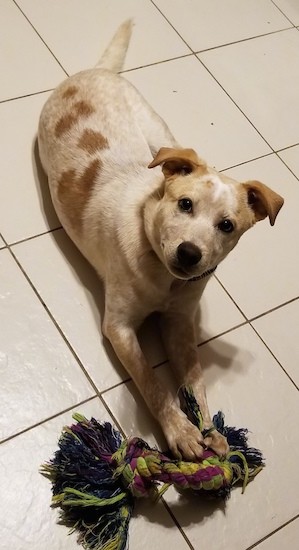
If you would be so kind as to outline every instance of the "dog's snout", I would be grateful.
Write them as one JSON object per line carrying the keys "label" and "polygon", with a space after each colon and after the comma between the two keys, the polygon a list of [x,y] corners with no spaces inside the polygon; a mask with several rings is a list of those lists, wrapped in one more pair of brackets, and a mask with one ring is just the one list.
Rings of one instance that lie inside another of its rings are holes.
{"label": "dog's snout", "polygon": [[189,241],[185,241],[180,244],[177,249],[177,256],[179,263],[182,267],[187,268],[196,265],[201,259],[202,255],[200,249],[196,245]]}

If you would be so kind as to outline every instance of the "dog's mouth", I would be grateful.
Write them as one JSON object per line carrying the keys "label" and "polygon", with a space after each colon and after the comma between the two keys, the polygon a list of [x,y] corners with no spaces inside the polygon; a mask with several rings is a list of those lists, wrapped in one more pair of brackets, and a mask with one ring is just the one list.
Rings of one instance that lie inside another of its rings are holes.
{"label": "dog's mouth", "polygon": [[169,269],[172,275],[181,280],[186,280],[186,281],[193,278],[196,274],[197,277],[197,274],[188,272],[181,267],[180,267],[176,264],[172,264]]}
{"label": "dog's mouth", "polygon": [[195,274],[196,273],[188,273],[183,269],[174,264],[169,268],[170,273],[178,279],[192,282],[193,281],[197,281],[203,279],[208,276],[210,275],[216,270],[217,266],[210,268]]}

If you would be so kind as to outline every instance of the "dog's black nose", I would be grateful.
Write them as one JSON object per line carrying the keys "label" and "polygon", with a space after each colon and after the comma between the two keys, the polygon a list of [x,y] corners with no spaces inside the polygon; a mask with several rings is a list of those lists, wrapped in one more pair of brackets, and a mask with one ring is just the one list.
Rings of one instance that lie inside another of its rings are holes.
{"label": "dog's black nose", "polygon": [[186,241],[180,244],[177,249],[177,256],[179,263],[183,268],[187,268],[196,265],[201,259],[202,255],[200,249],[195,245],[192,242]]}

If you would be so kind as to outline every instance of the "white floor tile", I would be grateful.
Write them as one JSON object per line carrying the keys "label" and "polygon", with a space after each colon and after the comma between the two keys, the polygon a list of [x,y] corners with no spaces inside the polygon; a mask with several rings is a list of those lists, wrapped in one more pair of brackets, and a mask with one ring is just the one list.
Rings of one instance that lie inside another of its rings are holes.
{"label": "white floor tile", "polygon": [[289,18],[294,25],[298,26],[299,24],[299,8],[298,1],[296,0],[274,0],[277,7],[279,7],[284,14]]}
{"label": "white floor tile", "polygon": [[281,550],[282,548],[286,548],[295,549],[298,543],[299,523],[299,519],[295,520],[271,536],[263,542],[255,547],[255,550]]}
{"label": "white floor tile", "polygon": [[89,397],[95,393],[85,377],[76,361],[31,288],[17,265],[7,250],[1,250],[0,255],[0,297],[1,301],[0,316],[0,377],[1,381],[0,392],[0,399],[2,410],[0,418],[0,440],[20,431]]}
{"label": "white floor tile", "polygon": [[[101,332],[101,315],[103,311],[103,290],[101,282],[92,269],[61,229],[50,234],[17,245],[13,248],[14,252],[63,332],[97,386],[101,390],[108,388],[124,379],[127,375],[117,359],[109,343],[103,340]],[[33,260],[39,257],[39,261]]]}
{"label": "white floor tile", "polygon": [[299,115],[298,91],[299,85],[299,66],[298,61],[299,33],[295,28],[281,32],[199,54],[199,57],[222,85],[268,142],[276,150],[299,142],[299,130],[297,122]]}
{"label": "white floor tile", "polygon": [[55,87],[65,76],[65,74],[57,62],[13,1],[7,0],[3,0],[0,5],[0,34],[1,38],[0,57],[1,75],[0,100],[4,100],[24,95],[49,89]]}
{"label": "white floor tile", "polygon": [[[50,482],[39,473],[40,465],[51,458],[57,447],[57,441],[63,426],[72,423],[71,413],[66,413],[5,443],[0,446],[0,463],[1,497],[0,503],[1,527],[0,550],[6,550],[10,546],[17,550],[72,550],[77,547],[76,534],[68,535],[68,528],[58,524],[58,510],[50,509],[51,493]],[[187,545],[162,503],[156,505],[152,504],[138,503],[130,527],[130,550],[148,549],[149,540],[152,548],[159,548],[170,544],[179,550],[187,550]],[[93,416],[100,420],[110,420],[106,410],[97,398],[76,409],[88,418]]]}
{"label": "white floor tile", "polygon": [[285,199],[285,203],[277,219],[275,226],[271,227],[267,219],[259,222],[243,236],[236,247],[218,268],[217,275],[225,287],[247,317],[251,318],[260,314],[299,295],[298,258],[290,242],[297,242],[299,237],[297,218],[297,205],[299,201],[299,188],[298,181],[275,155],[251,162],[227,171],[232,177],[240,181],[258,179],[282,195]]}
{"label": "white floor tile", "polygon": [[192,147],[212,165],[220,169],[231,166],[270,152],[268,147],[219,86],[202,66],[194,56],[185,58],[130,72],[125,75],[139,90],[170,127],[176,138],[184,147]]}
{"label": "white floor tile", "polygon": [[135,25],[132,39],[124,69],[132,68],[191,53],[188,48],[155,7],[149,0],[125,0],[89,0],[88,7],[79,0],[65,0],[61,2],[49,2],[45,0],[41,0],[37,3],[33,0],[19,0],[18,2],[30,20],[69,74],[94,66],[98,61],[117,28],[123,21],[133,17]]}
{"label": "white floor tile", "polygon": [[299,388],[299,372],[298,368],[299,360],[299,343],[298,338],[299,316],[299,301],[297,300],[256,320],[253,325],[268,346]]}
{"label": "white floor tile", "polygon": [[[299,452],[294,442],[299,436],[299,427],[294,411],[298,409],[299,401],[298,392],[288,378],[251,328],[247,326],[238,329],[201,347],[201,360],[204,367],[211,412],[220,408],[226,413],[226,420],[229,425],[245,426],[250,429],[250,442],[263,450],[267,463],[265,470],[247,488],[243,496],[240,489],[235,489],[224,510],[221,504],[198,501],[194,498],[190,500],[181,497],[174,491],[167,492],[165,497],[173,512],[196,550],[212,547],[218,550],[244,550],[297,514],[299,510],[297,495],[299,472],[297,467]],[[164,444],[161,432],[157,425],[151,418],[134,386],[130,383],[107,392],[104,397],[108,405],[125,430],[127,434],[139,434],[151,443]],[[171,374],[166,367],[158,367],[159,376],[173,387]],[[281,478],[282,468],[285,478]]]}
{"label": "white floor tile", "polygon": [[40,112],[49,95],[47,93],[0,104],[1,131],[0,136],[1,166],[3,183],[0,188],[0,230],[7,242],[11,243],[46,231],[60,225],[51,203],[46,178],[40,167],[37,156],[36,136]]}
{"label": "white floor tile", "polygon": [[5,245],[5,244],[2,238],[0,236],[0,249],[6,246]]}
{"label": "white floor tile", "polygon": [[214,0],[210,3],[203,0],[189,0],[187,11],[185,0],[177,0],[173,2],[166,0],[156,0],[156,4],[194,51],[198,51],[215,47],[267,33],[290,27],[290,23],[274,5],[271,1],[267,0],[226,0],[224,4],[223,0]]}
{"label": "white floor tile", "polygon": [[295,146],[285,150],[278,153],[281,158],[289,167],[297,177],[298,179],[299,177],[299,145]]}

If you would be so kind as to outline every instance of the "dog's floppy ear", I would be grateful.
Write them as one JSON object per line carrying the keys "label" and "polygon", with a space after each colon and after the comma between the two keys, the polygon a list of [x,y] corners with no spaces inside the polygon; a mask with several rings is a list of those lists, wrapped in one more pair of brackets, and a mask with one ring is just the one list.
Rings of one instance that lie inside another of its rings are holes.
{"label": "dog's floppy ear", "polygon": [[161,165],[165,178],[170,177],[176,174],[179,175],[185,175],[190,173],[199,168],[206,169],[206,163],[198,157],[197,153],[192,149],[188,149],[170,148],[162,147],[148,167],[151,168]]}
{"label": "dog's floppy ear", "polygon": [[269,216],[271,226],[273,226],[275,222],[277,216],[280,210],[284,203],[284,199],[278,194],[262,183],[258,181],[249,181],[243,184],[247,191],[247,195],[248,203],[254,212],[257,221],[261,220]]}

